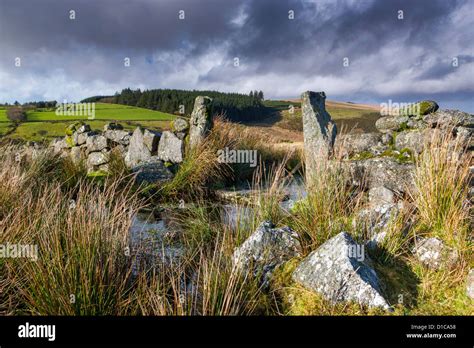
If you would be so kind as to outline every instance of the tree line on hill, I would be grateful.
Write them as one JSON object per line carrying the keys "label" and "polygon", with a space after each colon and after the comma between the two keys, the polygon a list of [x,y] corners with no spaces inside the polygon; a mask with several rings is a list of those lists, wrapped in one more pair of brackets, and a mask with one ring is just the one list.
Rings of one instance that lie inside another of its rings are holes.
{"label": "tree line on hill", "polygon": [[55,108],[57,103],[57,101],[53,100],[55,101],[31,101],[22,103],[22,104],[17,101],[16,100],[13,104],[5,103],[0,103],[0,106],[8,108],[9,107],[13,107],[34,108]]}
{"label": "tree line on hill", "polygon": [[85,99],[81,102],[87,102],[104,101],[105,98],[111,100],[112,103],[140,107],[180,115],[190,115],[193,109],[195,98],[200,95],[210,96],[213,100],[213,110],[215,114],[221,114],[233,121],[249,121],[267,115],[269,110],[263,104],[264,95],[262,91],[252,91],[248,95],[239,93],[226,93],[214,91],[200,91],[194,90],[190,91],[173,89],[134,90],[127,88],[118,93],[111,98],[107,96],[97,96]]}
{"label": "tree line on hill", "polygon": [[[173,89],[134,90],[126,88],[112,96],[97,95],[82,100],[81,103],[90,103],[94,102],[113,103],[150,109],[178,115],[190,116],[193,109],[195,98],[200,95],[210,96],[213,100],[213,110],[214,114],[219,114],[233,121],[248,121],[257,120],[266,116],[273,111],[271,108],[265,106],[263,102],[264,96],[262,91],[252,91],[248,94],[236,93],[226,93],[214,91],[183,90]],[[16,101],[12,106],[7,103],[0,105],[7,107],[7,115],[10,120],[14,122],[21,122],[26,120],[26,111],[34,109],[51,109],[56,107],[57,101],[36,101],[26,102],[22,104]]]}

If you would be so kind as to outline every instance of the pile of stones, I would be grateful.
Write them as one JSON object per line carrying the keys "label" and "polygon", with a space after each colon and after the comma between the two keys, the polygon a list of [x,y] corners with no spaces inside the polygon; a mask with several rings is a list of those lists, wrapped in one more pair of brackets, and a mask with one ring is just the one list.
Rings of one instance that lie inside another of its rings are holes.
{"label": "pile of stones", "polygon": [[142,129],[138,127],[132,132],[125,130],[120,123],[109,123],[105,125],[102,131],[93,131],[89,125],[84,123],[76,123],[68,127],[64,138],[55,139],[50,145],[54,152],[63,156],[70,156],[75,163],[84,162],[89,173],[107,173],[109,169],[109,163],[113,153],[122,157],[126,165],[132,172],[137,173],[136,179],[138,183],[145,182],[157,182],[170,179],[174,176],[169,168],[180,164],[184,160],[186,143],[190,143],[187,150],[191,151],[201,143],[212,127],[212,100],[208,97],[200,96],[196,98],[194,107],[190,120],[181,117],[176,119],[172,124],[171,130],[160,132],[148,129]]}

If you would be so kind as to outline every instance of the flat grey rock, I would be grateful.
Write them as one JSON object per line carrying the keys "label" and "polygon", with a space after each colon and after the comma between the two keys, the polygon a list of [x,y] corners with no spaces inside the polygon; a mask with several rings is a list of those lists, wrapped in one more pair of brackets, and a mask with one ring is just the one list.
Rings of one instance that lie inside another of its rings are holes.
{"label": "flat grey rock", "polygon": [[166,162],[179,163],[183,162],[183,157],[184,145],[183,140],[179,139],[175,134],[169,131],[165,131],[161,136],[158,147],[157,155],[159,159]]}
{"label": "flat grey rock", "polygon": [[348,301],[355,301],[361,305],[365,305],[369,307],[380,307],[389,310],[390,306],[382,295],[379,279],[374,269],[369,265],[368,258],[363,252],[363,248],[361,248],[357,245],[349,234],[342,232],[327,241],[316,250],[311,253],[301,262],[292,275],[294,281],[311,290],[322,295],[326,299],[334,303]]}

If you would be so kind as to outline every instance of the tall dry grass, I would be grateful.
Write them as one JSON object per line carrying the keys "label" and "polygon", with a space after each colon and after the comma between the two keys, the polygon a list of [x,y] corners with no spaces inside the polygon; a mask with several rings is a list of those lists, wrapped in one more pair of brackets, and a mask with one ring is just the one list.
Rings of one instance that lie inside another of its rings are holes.
{"label": "tall dry grass", "polygon": [[351,214],[360,206],[361,198],[361,193],[357,189],[347,185],[349,174],[346,167],[337,161],[327,160],[321,160],[310,182],[306,181],[307,197],[296,204],[293,210],[295,216],[292,222],[292,226],[299,232],[306,251],[309,252],[339,232],[349,229]]}
{"label": "tall dry grass", "polygon": [[221,185],[229,183],[252,181],[255,173],[256,168],[252,167],[245,163],[223,163],[219,161],[218,151],[226,148],[238,150],[257,150],[260,166],[272,167],[275,162],[279,163],[283,162],[288,166],[295,168],[300,161],[299,155],[293,151],[289,153],[284,149],[275,148],[264,139],[254,129],[226,121],[223,117],[216,117],[213,129],[204,141],[194,149],[188,151],[173,180],[160,187],[157,196],[162,198],[178,198],[199,199],[205,197],[209,187],[215,185]]}
{"label": "tall dry grass", "polygon": [[14,151],[1,157],[2,165],[0,172],[1,192],[0,244],[25,244],[38,246],[38,259],[16,258],[0,259],[0,313],[5,314],[61,315],[148,315],[185,315],[194,314],[217,315],[234,315],[262,313],[261,290],[250,275],[235,271],[232,262],[232,253],[240,238],[215,220],[215,214],[203,213],[204,204],[192,206],[182,227],[179,241],[188,251],[173,264],[164,260],[153,265],[136,263],[135,251],[131,249],[129,232],[134,216],[143,205],[138,192],[134,190],[127,175],[121,178],[119,173],[100,185],[83,175],[72,188],[62,173],[56,177],[36,175],[54,165],[59,173],[63,170],[63,160],[51,154],[21,163],[14,160]]}
{"label": "tall dry grass", "polygon": [[2,268],[7,276],[1,280],[8,285],[8,296],[13,306],[8,311],[30,314],[69,315],[75,314],[88,315],[116,314],[128,286],[130,257],[126,255],[128,244],[128,230],[133,216],[140,207],[140,202],[136,194],[131,192],[131,185],[127,189],[119,188],[120,180],[108,181],[103,189],[90,182],[80,179],[75,186],[70,186],[71,179],[64,174],[73,170],[71,163],[46,151],[28,163],[22,165],[10,157],[4,157],[0,174],[2,201],[2,215],[0,221],[0,243],[4,245],[11,244],[31,245],[37,248],[37,261],[27,258],[11,258],[2,260]]}
{"label": "tall dry grass", "polygon": [[420,224],[433,235],[437,236],[449,243],[462,249],[466,247],[467,233],[469,232],[470,212],[472,208],[468,200],[468,183],[472,161],[472,152],[468,152],[464,149],[462,141],[454,137],[452,130],[435,130],[425,140],[425,150],[416,160],[416,167],[414,177],[415,186],[411,193],[411,197],[417,209],[417,214]]}

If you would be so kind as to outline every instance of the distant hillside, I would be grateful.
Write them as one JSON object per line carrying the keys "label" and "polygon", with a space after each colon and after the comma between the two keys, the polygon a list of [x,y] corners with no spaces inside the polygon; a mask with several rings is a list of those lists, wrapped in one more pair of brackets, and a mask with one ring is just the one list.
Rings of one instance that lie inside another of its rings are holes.
{"label": "distant hillside", "polygon": [[[332,118],[336,123],[339,129],[345,128],[346,131],[351,130],[366,132],[372,132],[376,131],[375,122],[380,116],[380,107],[376,105],[352,103],[326,100],[326,108]],[[292,99],[288,100],[267,100],[264,102],[265,106],[273,111],[269,116],[263,119],[252,122],[255,125],[273,125],[285,129],[296,131],[302,131],[302,126],[301,103],[300,99]]]}
{"label": "distant hillside", "polygon": [[135,90],[128,88],[116,94],[113,98],[113,103],[141,107],[173,114],[182,114],[189,117],[193,109],[195,98],[200,95],[210,96],[213,100],[213,112],[216,114],[222,114],[232,121],[246,121],[258,119],[267,116],[270,110],[264,106],[262,102],[263,94],[253,93],[249,95],[237,93],[225,93],[214,91],[199,91],[195,90],[191,91],[171,89]]}

